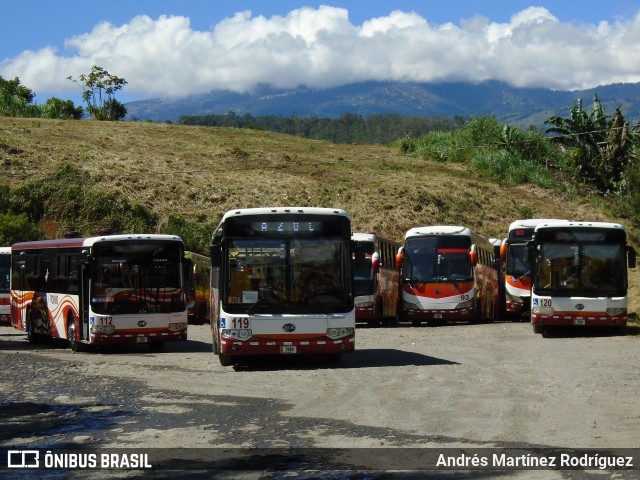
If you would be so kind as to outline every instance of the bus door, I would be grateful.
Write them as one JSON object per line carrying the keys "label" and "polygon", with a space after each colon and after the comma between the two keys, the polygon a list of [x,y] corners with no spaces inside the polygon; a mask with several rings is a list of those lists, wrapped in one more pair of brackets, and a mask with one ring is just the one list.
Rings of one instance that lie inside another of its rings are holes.
{"label": "bus door", "polygon": [[15,303],[16,319],[11,321],[18,323],[14,323],[14,327],[18,327],[22,330],[27,330],[26,320],[27,318],[26,311],[27,307],[27,303],[25,299],[26,273],[26,254],[23,250],[19,255],[19,259],[18,263],[20,280],[19,283],[19,288],[17,291],[18,297]]}
{"label": "bus door", "polygon": [[79,267],[79,306],[79,324],[80,340],[89,340],[90,336],[89,313],[89,296],[90,288],[89,284],[90,280],[90,266],[88,254],[86,250],[83,250],[81,255]]}

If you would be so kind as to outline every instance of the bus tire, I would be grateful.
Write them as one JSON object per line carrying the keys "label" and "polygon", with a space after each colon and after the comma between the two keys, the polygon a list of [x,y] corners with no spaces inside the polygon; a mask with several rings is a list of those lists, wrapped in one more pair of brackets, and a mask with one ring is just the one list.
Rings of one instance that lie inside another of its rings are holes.
{"label": "bus tire", "polygon": [[165,342],[161,341],[162,342],[153,342],[149,344],[150,350],[151,352],[158,353],[163,352],[165,347]]}
{"label": "bus tire", "polygon": [[27,340],[31,343],[36,343],[38,339],[36,334],[34,333],[33,328],[33,324],[31,318],[28,317],[26,321],[26,326]]}
{"label": "bus tire", "polygon": [[544,329],[543,325],[535,324],[533,326],[533,332],[537,334],[542,334]]}
{"label": "bus tire", "polygon": [[421,325],[421,321],[417,320],[413,319],[415,320],[411,320],[411,323],[412,327],[420,327]]}
{"label": "bus tire", "polygon": [[73,352],[77,352],[80,351],[80,344],[76,338],[75,326],[72,319],[68,319],[67,324],[67,339],[70,347]]}
{"label": "bus tire", "polygon": [[215,336],[212,339],[212,352],[217,355],[219,354],[219,350]]}
{"label": "bus tire", "polygon": [[222,366],[231,366],[235,364],[235,362],[233,358],[233,356],[220,353],[218,353],[218,358],[221,365]]}

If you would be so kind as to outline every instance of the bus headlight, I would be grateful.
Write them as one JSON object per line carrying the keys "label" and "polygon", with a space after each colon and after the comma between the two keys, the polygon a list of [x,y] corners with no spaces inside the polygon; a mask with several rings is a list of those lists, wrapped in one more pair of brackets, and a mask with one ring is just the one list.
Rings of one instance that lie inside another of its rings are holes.
{"label": "bus headlight", "polygon": [[523,299],[519,296],[513,295],[508,292],[505,292],[506,301],[510,301],[510,302],[518,304],[522,304],[523,303]]}
{"label": "bus headlight", "polygon": [[403,301],[403,307],[404,309],[413,310],[421,310],[419,306],[416,304],[405,301]]}
{"label": "bus headlight", "polygon": [[93,325],[91,328],[91,333],[98,334],[104,334],[106,335],[113,334],[115,330],[115,326],[113,325]]}
{"label": "bus headlight", "polygon": [[627,313],[627,309],[625,308],[607,308],[606,310],[606,314],[613,317],[613,316],[626,315]]}
{"label": "bus headlight", "polygon": [[553,307],[547,306],[543,307],[539,306],[535,307],[532,307],[532,314],[548,316],[553,314],[555,312],[554,311]]}
{"label": "bus headlight", "polygon": [[179,323],[170,323],[167,328],[173,332],[174,332],[188,328],[187,327],[187,323],[181,322]]}
{"label": "bus headlight", "polygon": [[354,335],[355,329],[351,327],[339,327],[335,328],[328,328],[326,334],[327,337],[334,340]]}
{"label": "bus headlight", "polygon": [[363,302],[361,303],[356,303],[355,306],[357,308],[372,308],[373,304],[373,302]]}
{"label": "bus headlight", "polygon": [[460,303],[456,306],[456,309],[460,310],[461,309],[465,309],[472,308],[473,306],[474,301],[475,300],[471,299],[464,302]]}
{"label": "bus headlight", "polygon": [[252,336],[252,329],[223,329],[220,331],[220,335],[227,338],[239,341],[244,341],[249,340]]}

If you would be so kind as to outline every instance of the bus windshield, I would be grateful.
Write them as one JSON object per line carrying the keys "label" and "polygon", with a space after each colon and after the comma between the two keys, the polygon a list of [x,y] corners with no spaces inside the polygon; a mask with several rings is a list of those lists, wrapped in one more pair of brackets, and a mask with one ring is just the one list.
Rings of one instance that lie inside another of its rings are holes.
{"label": "bus windshield", "polygon": [[506,267],[505,274],[520,277],[527,276],[530,272],[531,267],[530,263],[526,259],[526,251],[527,247],[525,243],[508,244],[508,252],[506,260]]}
{"label": "bus windshield", "polygon": [[227,256],[228,262],[222,297],[225,308],[228,312],[265,313],[312,313],[327,310],[338,312],[349,312],[354,306],[351,292],[350,261],[348,246],[341,237],[291,237],[284,235],[275,238],[232,238],[227,241]]}
{"label": "bus windshield", "polygon": [[374,251],[374,246],[373,242],[369,242],[357,241],[359,242],[354,242],[353,251],[355,294],[357,296],[373,294],[374,290],[374,286],[372,266],[372,258]]}
{"label": "bus windshield", "polygon": [[414,283],[449,282],[468,281],[473,279],[472,267],[469,256],[470,238],[466,236],[438,235],[440,236],[411,237],[406,239],[405,254],[405,280]]}
{"label": "bus windshield", "polygon": [[626,291],[626,261],[624,245],[619,243],[593,243],[547,242],[538,246],[537,256],[536,277],[534,285],[536,292],[547,292],[569,296],[577,296],[585,294],[592,296],[624,296]]}
{"label": "bus windshield", "polygon": [[182,249],[174,242],[158,241],[139,243],[130,242],[108,242],[96,245],[94,249],[95,260],[92,278],[91,306],[95,313],[105,315],[181,312],[185,309],[183,290],[181,265]]}

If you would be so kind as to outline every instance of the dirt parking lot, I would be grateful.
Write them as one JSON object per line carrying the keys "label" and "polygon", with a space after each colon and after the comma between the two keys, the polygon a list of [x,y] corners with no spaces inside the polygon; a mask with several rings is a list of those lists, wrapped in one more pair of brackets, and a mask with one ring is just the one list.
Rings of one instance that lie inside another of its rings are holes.
{"label": "dirt parking lot", "polygon": [[[75,353],[58,343],[29,344],[25,336],[9,327],[0,327],[0,360],[4,366],[0,384],[0,421],[3,425],[0,446],[85,446],[124,448],[150,448],[283,449],[330,448],[362,449],[395,447],[427,449],[521,448],[586,448],[609,449],[640,447],[640,411],[637,405],[640,380],[640,335],[630,326],[626,335],[571,331],[545,337],[534,334],[528,322],[431,327],[358,328],[355,353],[344,356],[341,364],[333,365],[318,359],[281,358],[236,368],[220,366],[212,352],[209,324],[189,326],[189,341],[168,345],[164,353],[150,353],[144,346]],[[548,478],[636,478],[637,470],[582,477],[557,471],[511,472],[509,476]]]}

